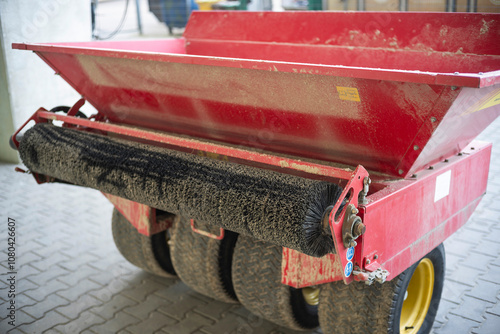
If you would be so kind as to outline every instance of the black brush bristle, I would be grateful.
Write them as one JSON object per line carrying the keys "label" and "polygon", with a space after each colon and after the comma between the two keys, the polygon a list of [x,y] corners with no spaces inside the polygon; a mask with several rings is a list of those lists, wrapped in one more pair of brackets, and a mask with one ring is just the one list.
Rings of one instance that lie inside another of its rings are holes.
{"label": "black brush bristle", "polygon": [[329,253],[333,253],[335,248],[332,234],[329,227],[325,230],[322,224],[324,216],[328,214],[339,198],[343,190],[340,186],[333,184],[325,183],[320,191],[317,192],[317,198],[310,203],[309,209],[306,215],[303,227],[305,241],[308,246],[308,254],[318,257],[324,256]]}
{"label": "black brush bristle", "polygon": [[326,208],[337,200],[341,190],[337,185],[228,162],[220,161],[172,150],[40,123],[28,130],[20,144],[19,152],[24,163],[31,171],[51,176],[70,183],[92,188],[169,212],[200,221],[277,245],[297,250],[311,256],[321,256],[333,250],[331,236],[321,231],[321,219]]}

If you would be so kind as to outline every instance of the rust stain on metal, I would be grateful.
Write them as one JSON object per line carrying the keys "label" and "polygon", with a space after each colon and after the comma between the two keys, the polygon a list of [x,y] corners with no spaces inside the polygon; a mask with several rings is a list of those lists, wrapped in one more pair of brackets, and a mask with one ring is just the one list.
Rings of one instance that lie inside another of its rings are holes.
{"label": "rust stain on metal", "polygon": [[282,283],[298,288],[340,280],[342,279],[342,270],[340,261],[335,254],[329,254],[323,257],[319,258],[312,257],[291,249],[283,248],[282,269]]}

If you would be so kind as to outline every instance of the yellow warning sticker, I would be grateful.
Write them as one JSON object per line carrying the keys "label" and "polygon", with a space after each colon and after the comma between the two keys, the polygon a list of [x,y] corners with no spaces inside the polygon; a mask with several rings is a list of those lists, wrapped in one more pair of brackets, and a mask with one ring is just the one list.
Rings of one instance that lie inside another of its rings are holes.
{"label": "yellow warning sticker", "polygon": [[461,117],[462,116],[474,113],[478,111],[492,107],[500,104],[500,89],[496,89],[485,96],[478,100],[474,101],[474,96],[470,96],[469,100],[464,101],[464,104],[468,104],[471,105],[466,111],[462,113]]}
{"label": "yellow warning sticker", "polygon": [[477,110],[477,111],[485,109],[496,105],[500,104],[500,93],[499,91],[496,95],[491,98],[481,105],[479,107]]}
{"label": "yellow warning sticker", "polygon": [[341,100],[355,101],[360,102],[360,97],[357,89],[352,87],[344,87],[336,86],[337,91]]}

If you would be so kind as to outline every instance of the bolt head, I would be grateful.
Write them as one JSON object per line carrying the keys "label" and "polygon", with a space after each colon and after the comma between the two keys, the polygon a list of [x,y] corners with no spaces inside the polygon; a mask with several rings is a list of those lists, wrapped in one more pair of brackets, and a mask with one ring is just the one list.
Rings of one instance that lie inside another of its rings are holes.
{"label": "bolt head", "polygon": [[361,222],[359,222],[354,225],[353,232],[354,236],[357,237],[365,233],[366,231],[366,226]]}

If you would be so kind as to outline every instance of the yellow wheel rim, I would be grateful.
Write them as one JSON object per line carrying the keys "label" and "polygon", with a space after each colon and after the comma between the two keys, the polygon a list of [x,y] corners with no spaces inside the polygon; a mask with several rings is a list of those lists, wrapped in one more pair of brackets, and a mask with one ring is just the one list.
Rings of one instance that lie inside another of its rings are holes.
{"label": "yellow wheel rim", "polygon": [[319,288],[307,287],[302,289],[302,293],[305,301],[308,304],[313,306],[317,306],[319,303]]}
{"label": "yellow wheel rim", "polygon": [[411,278],[406,292],[404,297],[405,299],[402,306],[400,322],[400,333],[409,334],[417,333],[422,325],[428,312],[432,297],[435,277],[433,262],[429,258],[424,258],[417,266]]}

